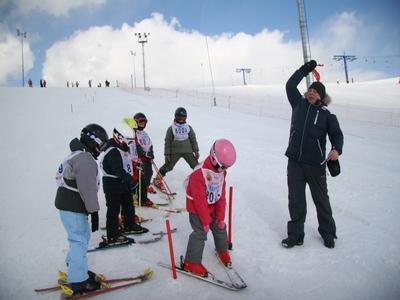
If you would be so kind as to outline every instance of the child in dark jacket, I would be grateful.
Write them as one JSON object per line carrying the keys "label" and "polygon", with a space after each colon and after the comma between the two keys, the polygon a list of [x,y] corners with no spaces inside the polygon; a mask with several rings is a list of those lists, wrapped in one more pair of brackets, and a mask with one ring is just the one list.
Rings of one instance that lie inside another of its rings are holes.
{"label": "child in dark jacket", "polygon": [[[147,229],[135,223],[135,209],[133,203],[133,196],[138,184],[132,177],[132,161],[129,149],[129,145],[134,138],[134,132],[127,124],[122,123],[113,130],[113,137],[107,143],[101,165],[103,172],[103,189],[105,194],[107,209],[107,220],[106,222],[108,243],[122,243],[131,241],[123,234],[138,234],[147,232]],[[122,209],[123,229],[119,228],[119,214]]]}

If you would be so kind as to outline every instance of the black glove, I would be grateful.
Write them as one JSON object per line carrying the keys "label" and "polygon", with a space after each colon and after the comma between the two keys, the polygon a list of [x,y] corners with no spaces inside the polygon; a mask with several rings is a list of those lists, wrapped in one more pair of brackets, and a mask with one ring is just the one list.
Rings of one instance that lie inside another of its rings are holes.
{"label": "black glove", "polygon": [[340,164],[339,165],[339,160],[330,160],[327,162],[327,166],[330,173],[332,177],[335,177],[339,175],[341,171]]}
{"label": "black glove", "polygon": [[126,173],[125,176],[124,181],[123,179],[123,184],[128,192],[132,194],[134,194],[136,189],[138,185],[138,182],[134,180],[130,174]]}
{"label": "black glove", "polygon": [[154,159],[154,155],[153,151],[148,151],[150,152],[146,152],[146,157],[150,159]]}
{"label": "black glove", "polygon": [[135,193],[138,186],[138,182],[134,180],[133,179],[131,183],[130,183],[128,188],[130,193],[133,194]]}
{"label": "black glove", "polygon": [[302,70],[303,71],[305,75],[307,75],[314,70],[317,65],[316,61],[314,60],[312,60],[306,63],[302,66],[301,65],[300,70]]}
{"label": "black glove", "polygon": [[138,143],[136,146],[138,155],[141,156],[146,156],[146,153],[143,149]]}
{"label": "black glove", "polygon": [[91,231],[94,232],[98,230],[99,228],[99,219],[98,212],[94,212],[90,214],[91,216]]}

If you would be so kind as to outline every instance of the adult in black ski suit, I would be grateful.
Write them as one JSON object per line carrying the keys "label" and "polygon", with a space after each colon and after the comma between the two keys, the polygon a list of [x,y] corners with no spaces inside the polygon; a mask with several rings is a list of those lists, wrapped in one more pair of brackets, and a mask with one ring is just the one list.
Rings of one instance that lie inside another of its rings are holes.
{"label": "adult in black ski suit", "polygon": [[[326,175],[326,162],[330,160],[337,160],[342,151],[343,143],[343,135],[336,117],[326,108],[331,99],[326,93],[324,84],[317,82],[311,84],[304,98],[297,88],[302,79],[315,69],[317,63],[313,60],[305,64],[290,77],[286,85],[286,92],[292,111],[289,144],[285,154],[288,158],[287,175],[290,220],[287,226],[288,237],[282,241],[282,246],[290,248],[296,245],[302,245],[304,237],[304,224],[307,212],[305,190],[308,183],[316,207],[319,225],[318,230],[324,241],[324,245],[329,248],[335,248],[336,228],[328,195]],[[326,138],[327,134],[332,147],[326,158]]]}

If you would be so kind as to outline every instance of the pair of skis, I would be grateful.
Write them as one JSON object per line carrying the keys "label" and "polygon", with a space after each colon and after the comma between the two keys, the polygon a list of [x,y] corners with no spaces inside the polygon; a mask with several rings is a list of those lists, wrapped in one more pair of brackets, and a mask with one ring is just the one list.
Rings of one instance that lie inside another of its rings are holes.
{"label": "pair of skis", "polygon": [[[227,281],[217,278],[213,273],[209,272],[207,277],[203,277],[184,270],[183,265],[183,256],[181,256],[181,262],[180,266],[176,266],[176,271],[180,273],[212,284],[218,286],[225,288],[232,291],[239,291],[247,287],[247,285],[238,272],[234,269],[232,265],[226,266],[220,261],[230,281]],[[168,269],[172,269],[170,265],[162,262],[158,262],[159,267],[160,266]],[[219,260],[218,254],[216,254],[218,258]]]}
{"label": "pair of skis", "polygon": [[142,283],[146,281],[152,277],[153,271],[148,267],[144,272],[134,277],[125,277],[110,279],[105,278],[104,275],[96,276],[96,280],[98,280],[101,284],[101,289],[80,294],[74,295],[70,285],[69,286],[67,275],[66,273],[59,271],[59,275],[58,284],[48,287],[35,289],[35,292],[41,293],[62,290],[61,299],[83,299],[92,297],[109,292],[125,288]]}
{"label": "pair of skis", "polygon": [[181,213],[186,212],[186,208],[183,208],[165,207],[155,204],[151,207],[151,208],[159,210],[166,213]]}
{"label": "pair of skis", "polygon": [[[132,244],[148,244],[156,242],[161,240],[163,236],[167,235],[167,232],[161,231],[159,232],[152,233],[152,237],[139,240],[131,239],[130,239],[125,242],[120,243],[116,243],[108,245],[106,243],[102,244],[95,248],[90,249],[87,251],[88,253],[93,252],[110,249],[113,249],[128,246]],[[171,230],[172,233],[178,230],[175,228]]]}

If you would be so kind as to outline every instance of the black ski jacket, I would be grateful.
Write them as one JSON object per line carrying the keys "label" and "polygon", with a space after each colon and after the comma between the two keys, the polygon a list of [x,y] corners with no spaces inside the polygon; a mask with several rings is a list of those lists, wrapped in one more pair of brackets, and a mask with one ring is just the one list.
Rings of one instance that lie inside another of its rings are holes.
{"label": "black ski jacket", "polygon": [[[326,136],[328,135],[330,141],[333,149],[337,150],[341,155],[343,144],[343,135],[338,122],[337,117],[328,110],[326,103],[319,101],[313,105],[308,102],[299,91],[297,87],[306,74],[301,70],[297,70],[289,79],[286,84],[286,91],[292,110],[290,133],[289,143],[285,155],[289,158],[307,164],[317,166],[325,165],[326,153]],[[327,95],[323,100],[328,97]]]}
{"label": "black ski jacket", "polygon": [[114,147],[104,157],[102,161],[102,167],[104,171],[108,174],[116,177],[117,178],[111,177],[103,176],[102,180],[103,182],[103,190],[105,194],[122,193],[133,193],[138,183],[133,179],[131,175],[124,170],[123,165],[123,161],[120,153],[118,148],[124,151],[128,151],[128,147],[122,147],[116,143],[113,139],[107,140],[107,145],[105,151],[109,148]]}

